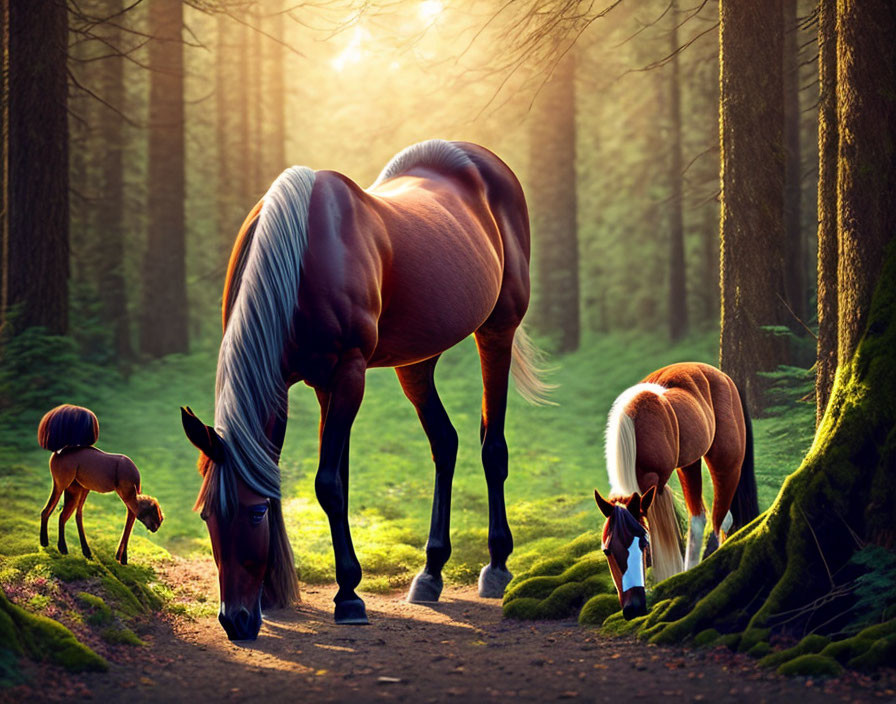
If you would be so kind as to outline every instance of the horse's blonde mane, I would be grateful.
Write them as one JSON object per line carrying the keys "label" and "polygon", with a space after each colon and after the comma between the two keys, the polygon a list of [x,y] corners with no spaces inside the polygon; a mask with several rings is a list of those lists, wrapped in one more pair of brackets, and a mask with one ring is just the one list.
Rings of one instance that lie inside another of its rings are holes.
{"label": "horse's blonde mane", "polygon": [[642,393],[651,393],[661,396],[666,392],[666,388],[657,384],[647,383],[639,383],[625,390],[615,400],[609,413],[605,438],[605,447],[606,467],[611,487],[611,493],[627,496],[640,491],[636,474],[636,441],[634,424],[630,415],[626,414],[626,409],[633,400]]}

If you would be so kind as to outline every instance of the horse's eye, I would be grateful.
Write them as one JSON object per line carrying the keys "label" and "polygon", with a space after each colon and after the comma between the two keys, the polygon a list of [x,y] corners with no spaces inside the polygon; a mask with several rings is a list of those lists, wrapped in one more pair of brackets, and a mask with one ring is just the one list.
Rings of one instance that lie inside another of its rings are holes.
{"label": "horse's eye", "polygon": [[268,507],[265,503],[250,507],[250,521],[252,525],[259,525],[263,519],[267,511]]}

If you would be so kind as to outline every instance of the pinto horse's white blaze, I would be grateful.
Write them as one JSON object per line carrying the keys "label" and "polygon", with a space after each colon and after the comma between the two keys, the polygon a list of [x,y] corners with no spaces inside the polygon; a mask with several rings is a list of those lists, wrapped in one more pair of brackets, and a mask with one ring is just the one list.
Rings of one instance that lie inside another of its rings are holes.
{"label": "pinto horse's white blaze", "polygon": [[645,585],[644,552],[640,546],[640,539],[634,538],[628,549],[628,555],[627,566],[625,570],[622,574],[622,590],[623,592],[635,587],[639,587],[643,588]]}

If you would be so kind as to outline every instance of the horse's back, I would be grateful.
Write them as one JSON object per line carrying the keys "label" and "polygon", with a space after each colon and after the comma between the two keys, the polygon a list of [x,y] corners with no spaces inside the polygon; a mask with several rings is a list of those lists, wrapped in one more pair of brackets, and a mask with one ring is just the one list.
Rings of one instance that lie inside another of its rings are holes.
{"label": "horse's back", "polygon": [[[483,176],[476,161],[486,162],[479,151],[453,170],[417,163],[364,191],[341,173],[318,171],[309,208],[309,243],[304,258],[298,317],[307,329],[322,323],[330,327],[316,339],[339,337],[356,328],[369,366],[399,366],[432,357],[457,343],[492,319],[507,298],[507,264],[512,269],[513,293],[510,307],[518,325],[528,303],[528,230],[524,199],[489,171]],[[502,230],[514,208],[521,213],[512,226],[518,229],[525,222],[524,232]],[[514,201],[493,206],[496,194]]]}
{"label": "horse's back", "polygon": [[139,472],[131,459],[125,455],[106,453],[94,447],[83,447],[70,449],[54,454],[49,463],[55,480],[62,483],[66,486],[75,481],[86,489],[100,493],[107,493],[115,490],[119,485],[133,483],[139,487],[140,480]]}

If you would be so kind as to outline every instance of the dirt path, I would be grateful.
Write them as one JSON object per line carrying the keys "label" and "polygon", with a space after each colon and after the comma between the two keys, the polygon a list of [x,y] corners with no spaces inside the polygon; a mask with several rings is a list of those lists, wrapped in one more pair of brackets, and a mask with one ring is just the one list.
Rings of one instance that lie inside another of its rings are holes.
{"label": "dirt path", "polygon": [[[344,702],[391,701],[428,702],[530,702],[564,699],[602,702],[676,700],[726,702],[788,701],[809,704],[816,702],[893,700],[887,681],[849,677],[823,683],[800,678],[784,679],[756,669],[752,660],[723,651],[684,650],[602,638],[572,622],[519,622],[502,620],[499,602],[480,599],[473,588],[448,588],[440,604],[428,606],[406,604],[400,595],[365,595],[371,626],[343,628],[332,623],[332,587],[310,587],[303,592],[304,603],[297,610],[268,613],[257,642],[232,644],[213,617],[193,621],[175,617],[158,620],[142,636],[148,648],[117,648],[110,673],[70,677],[55,691],[17,688],[16,701],[27,701],[31,695],[59,695],[68,701],[151,702],[250,701],[263,704],[276,701]],[[214,589],[213,564],[183,563],[166,577],[197,590]]]}

